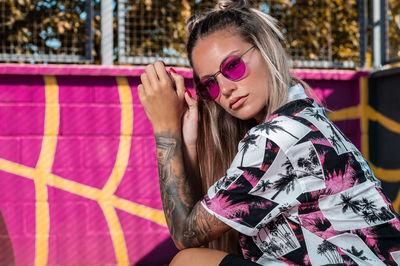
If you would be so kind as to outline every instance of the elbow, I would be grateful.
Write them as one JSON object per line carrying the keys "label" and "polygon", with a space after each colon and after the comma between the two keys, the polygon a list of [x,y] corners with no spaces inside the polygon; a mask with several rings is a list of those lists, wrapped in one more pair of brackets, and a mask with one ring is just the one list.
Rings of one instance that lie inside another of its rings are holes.
{"label": "elbow", "polygon": [[197,241],[192,240],[194,239],[188,239],[184,237],[178,237],[180,238],[174,237],[173,236],[173,241],[177,249],[182,250],[190,248],[200,247],[201,245],[200,243],[196,243]]}
{"label": "elbow", "polygon": [[182,250],[189,248],[187,247],[180,242],[178,242],[174,241],[176,248],[181,251]]}
{"label": "elbow", "polygon": [[175,245],[178,250],[182,250],[194,247],[196,246],[191,245],[189,245],[191,244],[184,241],[182,240],[184,239],[177,239],[173,238],[173,241]]}
{"label": "elbow", "polygon": [[197,230],[190,229],[191,227],[192,226],[187,226],[187,223],[183,223],[182,227],[178,227],[172,228],[175,230],[170,230],[172,239],[176,247],[180,250],[184,250],[184,249],[200,247],[208,243],[209,241],[209,236],[206,234],[202,234]]}

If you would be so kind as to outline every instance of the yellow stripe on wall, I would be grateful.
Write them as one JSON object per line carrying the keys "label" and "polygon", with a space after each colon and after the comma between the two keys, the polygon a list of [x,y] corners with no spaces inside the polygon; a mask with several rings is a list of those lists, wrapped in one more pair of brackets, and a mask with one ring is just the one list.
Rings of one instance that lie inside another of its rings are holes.
{"label": "yellow stripe on wall", "polygon": [[55,152],[57,144],[57,137],[59,130],[59,113],[60,113],[58,101],[59,95],[59,91],[56,79],[54,76],[44,76],[45,88],[45,104],[44,131],[42,145],[34,177],[36,203],[35,214],[36,227],[35,246],[35,265],[38,266],[46,265],[48,258],[48,244],[50,224],[50,219],[48,197],[47,183],[44,177],[50,173],[53,164]]}
{"label": "yellow stripe on wall", "polygon": [[[51,173],[48,173],[42,176],[43,179],[48,186],[52,186],[89,199],[97,201],[101,200],[105,198],[102,190],[83,184],[60,177]],[[114,207],[145,219],[147,219],[165,227],[167,226],[163,211],[156,209],[120,198],[117,196],[113,195],[107,199]],[[40,174],[37,169],[9,161],[0,158],[0,169],[3,171],[27,178],[34,180],[34,177]]]}
{"label": "yellow stripe on wall", "polygon": [[[360,97],[360,104],[357,106],[342,109],[329,114],[329,118],[333,121],[336,121],[360,118],[361,122],[361,137],[362,151],[365,158],[370,161],[369,155],[368,122],[371,121],[377,121],[384,127],[390,131],[400,134],[400,123],[397,122],[389,118],[378,112],[368,105],[368,94],[367,79],[364,77],[360,79],[360,90],[361,88]],[[374,165],[370,162],[372,168],[374,172],[382,181],[389,182],[400,182],[400,169],[385,169]]]}
{"label": "yellow stripe on wall", "polygon": [[[132,133],[133,133],[133,107],[131,90],[126,77],[116,77],[121,107],[121,133],[117,155],[113,169],[109,178],[102,190],[104,198],[107,202],[112,195],[113,195],[121,181],[126,170],[128,163],[130,154]],[[114,208],[112,205],[103,201],[98,201],[102,209],[108,224],[115,252],[118,265],[129,265],[129,260],[128,258],[126,244],[123,232],[118,218]]]}
{"label": "yellow stripe on wall", "polygon": [[99,204],[105,216],[108,226],[110,230],[110,234],[113,244],[117,261],[117,265],[129,265],[129,261],[128,256],[127,249],[124,237],[124,234],[122,229],[116,212],[113,206],[109,203],[99,200]]}
{"label": "yellow stripe on wall", "polygon": [[[361,128],[361,149],[364,156],[369,162],[374,173],[381,180],[387,182],[400,182],[400,169],[385,169],[374,165],[370,162],[369,151],[369,139],[368,124],[370,120],[379,122],[384,127],[390,131],[400,134],[400,123],[397,122],[389,118],[378,112],[368,105],[368,81],[367,77],[362,77],[360,80],[360,105],[343,109],[342,109],[328,115],[332,121],[336,121],[360,118]],[[393,202],[393,206],[396,212],[400,213],[400,190]]]}
{"label": "yellow stripe on wall", "polygon": [[132,96],[131,91],[126,78],[124,77],[117,77],[118,91],[121,104],[121,133],[116,161],[113,168],[112,172],[107,182],[103,188],[104,193],[108,195],[112,195],[117,188],[126,170],[128,163],[130,153],[131,145],[131,141],[133,129],[133,113]]}
{"label": "yellow stripe on wall", "polygon": [[368,106],[366,112],[367,110],[367,115],[369,120],[376,121],[380,123],[383,126],[390,131],[400,134],[400,123],[397,122],[387,117],[373,109],[372,107]]}
{"label": "yellow stripe on wall", "polygon": [[400,190],[399,190],[396,198],[392,203],[393,207],[397,213],[400,213]]}

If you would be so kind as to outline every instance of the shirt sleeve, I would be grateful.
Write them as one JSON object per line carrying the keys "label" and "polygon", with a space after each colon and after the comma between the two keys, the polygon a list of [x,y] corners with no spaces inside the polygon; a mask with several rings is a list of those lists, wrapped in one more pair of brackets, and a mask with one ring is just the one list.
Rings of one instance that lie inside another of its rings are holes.
{"label": "shirt sleeve", "polygon": [[283,207],[287,207],[294,202],[299,194],[301,194],[300,187],[295,184],[296,180],[295,176],[288,176],[293,168],[285,154],[276,143],[269,139],[264,135],[252,133],[251,130],[239,144],[238,152],[233,161],[225,176],[223,177],[210,187],[202,202],[205,209],[231,227],[240,232],[246,235],[252,236],[256,235],[260,227],[268,222],[281,213]]}

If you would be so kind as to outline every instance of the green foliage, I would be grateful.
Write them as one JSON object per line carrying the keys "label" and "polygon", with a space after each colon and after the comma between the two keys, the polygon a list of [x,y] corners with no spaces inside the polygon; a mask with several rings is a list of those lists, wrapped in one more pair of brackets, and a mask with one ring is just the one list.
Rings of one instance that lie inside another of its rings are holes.
{"label": "green foliage", "polygon": [[[357,8],[356,0],[345,1],[341,0],[322,0],[318,1],[304,0],[291,1],[285,0],[276,0],[274,1],[253,1],[253,6],[265,12],[269,13],[280,21],[283,31],[287,36],[287,41],[285,45],[290,55],[297,60],[353,61],[357,62],[359,54],[359,38]],[[154,0],[141,0],[135,2],[126,17],[133,22],[131,28],[143,30],[140,37],[129,43],[129,49],[128,53],[132,53],[136,56],[150,55],[161,56],[185,56],[184,44],[187,37],[184,28],[185,21],[195,12],[212,8],[215,4],[216,0],[190,1],[177,1],[171,0],[167,2]],[[139,30],[133,36],[138,36]]]}
{"label": "green foliage", "polygon": [[189,1],[184,0],[182,1],[173,0],[167,1],[153,0],[139,0],[135,1],[131,1],[124,7],[129,10],[125,16],[126,36],[125,34],[126,45],[128,48],[128,53],[137,56],[165,56],[182,57],[185,49],[184,38],[185,40],[185,22],[189,17],[191,13],[187,11],[190,9]]}
{"label": "green foliage", "polygon": [[388,42],[389,42],[388,58],[389,60],[393,59],[400,58],[400,1],[398,0],[388,0],[388,34],[389,38]]}
{"label": "green foliage", "polygon": [[[253,6],[277,18],[285,35],[287,40],[284,44],[290,56],[295,60],[322,60],[339,62],[348,61],[359,62],[359,35],[357,5],[357,0],[276,0],[262,1],[254,0]],[[87,24],[85,20],[85,0],[0,0],[0,7],[8,12],[0,12],[0,53],[29,54],[60,54],[85,55],[85,42],[90,39],[86,28]],[[185,58],[185,44],[186,38],[185,23],[192,14],[211,8],[215,5],[216,0],[134,0],[124,1],[125,18],[125,55],[139,57],[159,57]],[[389,6],[389,56],[394,57],[400,57],[400,2],[396,0],[389,0]],[[93,21],[93,55],[96,63],[100,63],[100,44],[101,40],[100,23],[100,0],[93,0],[94,12]],[[114,10],[114,47],[118,46],[117,21],[116,10]],[[117,49],[115,49],[115,58],[117,58]]]}
{"label": "green foliage", "polygon": [[3,52],[18,54],[75,54],[79,55],[84,48],[85,41],[89,39],[89,36],[85,35],[85,28],[86,24],[81,15],[85,10],[85,0],[67,1],[35,0],[0,0],[0,6],[2,10],[0,18],[0,41],[2,45]]}

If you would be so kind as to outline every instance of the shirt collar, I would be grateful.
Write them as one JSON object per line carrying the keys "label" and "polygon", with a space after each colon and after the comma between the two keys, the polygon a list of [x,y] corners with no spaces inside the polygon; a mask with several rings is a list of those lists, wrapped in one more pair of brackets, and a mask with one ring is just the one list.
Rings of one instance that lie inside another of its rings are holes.
{"label": "shirt collar", "polygon": [[296,100],[308,98],[307,94],[306,94],[304,89],[302,85],[299,83],[297,83],[297,84],[289,88],[288,93],[288,102],[290,102]]}
{"label": "shirt collar", "polygon": [[[297,84],[289,88],[288,93],[288,100],[287,102],[309,98],[310,98],[305,92],[305,90],[301,83],[297,83]],[[314,107],[318,107],[318,104],[314,101],[313,100],[313,105]]]}

